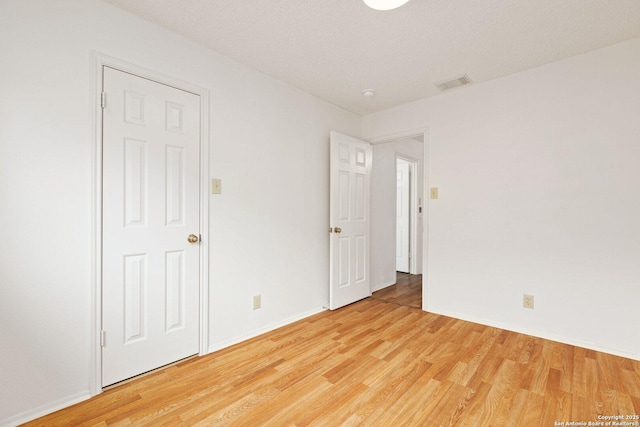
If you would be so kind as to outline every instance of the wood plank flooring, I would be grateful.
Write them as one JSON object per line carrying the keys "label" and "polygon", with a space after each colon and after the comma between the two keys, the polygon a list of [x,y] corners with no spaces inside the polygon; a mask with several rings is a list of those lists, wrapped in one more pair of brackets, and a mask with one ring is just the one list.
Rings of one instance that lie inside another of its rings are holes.
{"label": "wood plank flooring", "polygon": [[371,298],[384,301],[415,308],[422,308],[422,275],[413,275],[406,273],[397,272],[396,284],[387,287],[378,291],[374,292]]}
{"label": "wood plank flooring", "polygon": [[327,311],[234,346],[203,357],[194,358],[112,389],[92,399],[34,421],[28,426],[215,426],[222,425],[247,426],[554,426],[561,422],[598,421],[598,415],[640,415],[640,362],[429,313],[414,308],[369,298],[333,312]]}

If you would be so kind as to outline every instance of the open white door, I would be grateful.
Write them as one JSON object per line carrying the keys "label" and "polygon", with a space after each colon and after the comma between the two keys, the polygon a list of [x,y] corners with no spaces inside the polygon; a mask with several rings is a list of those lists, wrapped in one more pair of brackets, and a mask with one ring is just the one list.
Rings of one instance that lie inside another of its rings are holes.
{"label": "open white door", "polygon": [[369,143],[335,132],[330,132],[330,292],[330,309],[336,309],[371,295],[370,282],[370,178],[372,162],[372,149]]}
{"label": "open white door", "polygon": [[411,180],[410,173],[410,163],[404,159],[396,158],[396,172],[397,176],[396,187],[396,203],[397,207],[396,214],[396,271],[401,272],[409,273],[410,269],[410,184]]}
{"label": "open white door", "polygon": [[103,107],[103,231],[102,324],[102,386],[106,386],[195,354],[199,352],[199,261],[200,99],[197,95],[104,66],[103,83],[106,103]]}

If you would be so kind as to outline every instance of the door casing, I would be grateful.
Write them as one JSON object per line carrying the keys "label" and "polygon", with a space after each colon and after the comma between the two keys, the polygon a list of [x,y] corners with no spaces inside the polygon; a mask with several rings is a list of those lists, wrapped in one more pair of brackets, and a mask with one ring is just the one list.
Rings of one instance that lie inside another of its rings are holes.
{"label": "door casing", "polygon": [[[408,169],[406,188],[404,191],[408,197],[406,203],[407,211],[403,213],[403,217],[406,217],[408,240],[402,245],[407,252],[407,261],[406,273],[415,274],[416,266],[414,258],[416,252],[414,247],[416,240],[417,228],[415,218],[416,214],[415,212],[416,206],[414,193],[416,192],[417,187],[415,182],[416,178],[417,161],[413,161],[396,152],[395,161],[396,171],[395,176],[398,176],[399,161],[405,163]],[[396,249],[396,271],[406,272],[403,270],[398,269],[398,216],[396,215],[395,233]],[[399,191],[398,185],[396,185],[396,204],[398,203]]]}
{"label": "door casing", "polygon": [[102,364],[100,332],[102,328],[102,181],[102,115],[101,98],[103,79],[103,67],[106,66],[196,94],[200,97],[200,189],[199,200],[200,230],[202,242],[199,246],[200,269],[199,274],[200,321],[199,355],[206,354],[208,347],[208,304],[209,274],[208,251],[209,234],[208,219],[209,215],[208,192],[209,160],[209,90],[174,77],[164,75],[156,71],[96,52],[91,52],[92,78],[91,94],[92,124],[92,226],[93,232],[91,245],[92,255],[91,331],[90,364],[91,368],[90,379],[90,394],[94,396],[102,392],[101,381]]}

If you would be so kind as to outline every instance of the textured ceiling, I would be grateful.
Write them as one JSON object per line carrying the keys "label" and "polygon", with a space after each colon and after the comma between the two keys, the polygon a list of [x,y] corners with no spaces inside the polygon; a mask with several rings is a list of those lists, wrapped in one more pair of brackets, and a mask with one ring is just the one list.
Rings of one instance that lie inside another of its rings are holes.
{"label": "textured ceiling", "polygon": [[[399,9],[384,12],[371,10],[359,0],[106,0],[107,2],[168,28],[239,62],[254,68],[355,113],[365,114],[440,93],[435,84],[466,73],[475,84],[640,36],[640,0],[413,0]],[[360,92],[368,87],[376,90],[376,97],[364,98]]]}

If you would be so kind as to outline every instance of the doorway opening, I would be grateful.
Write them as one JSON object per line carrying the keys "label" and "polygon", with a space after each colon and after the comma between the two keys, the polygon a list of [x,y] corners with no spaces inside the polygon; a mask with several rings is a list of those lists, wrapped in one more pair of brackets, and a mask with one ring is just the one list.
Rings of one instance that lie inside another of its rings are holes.
{"label": "doorway opening", "polygon": [[418,309],[422,309],[422,275],[413,275],[409,273],[405,273],[397,272],[396,284],[380,290],[373,293],[371,298],[381,301]]}
{"label": "doorway opening", "polygon": [[422,294],[423,272],[423,261],[425,250],[423,230],[426,230],[426,217],[423,212],[424,195],[426,168],[425,132],[414,132],[388,137],[383,137],[371,140],[374,158],[372,176],[372,290],[374,298],[397,303],[401,300],[406,301],[401,305],[423,307],[424,298]]}

